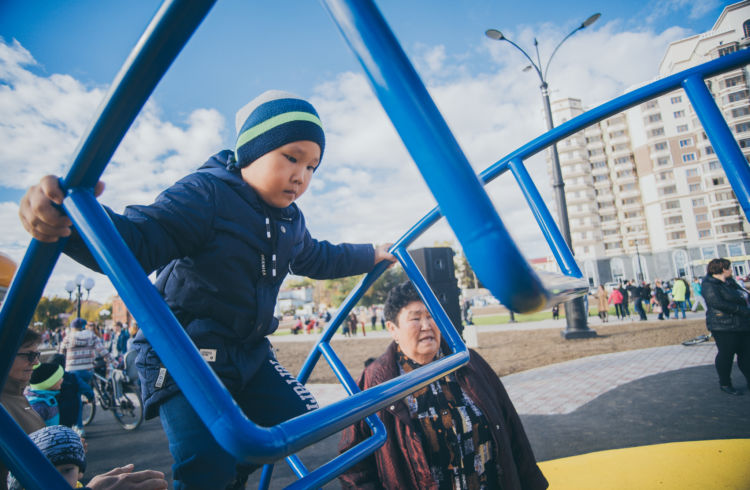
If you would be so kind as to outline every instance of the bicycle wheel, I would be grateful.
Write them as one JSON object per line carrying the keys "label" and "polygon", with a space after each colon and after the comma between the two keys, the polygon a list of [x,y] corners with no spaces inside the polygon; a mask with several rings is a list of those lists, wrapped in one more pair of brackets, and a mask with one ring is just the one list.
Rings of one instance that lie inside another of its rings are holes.
{"label": "bicycle wheel", "polygon": [[681,345],[688,346],[694,345],[706,342],[711,338],[711,335],[700,335],[700,336],[690,339],[681,343],[683,344]]}
{"label": "bicycle wheel", "polygon": [[134,430],[140,426],[143,420],[143,408],[141,398],[137,386],[129,384],[123,384],[122,389],[122,395],[118,397],[113,408],[114,416],[125,430]]}
{"label": "bicycle wheel", "polygon": [[81,410],[82,422],[84,426],[88,426],[93,420],[96,412],[96,404],[93,398],[90,402],[87,397],[82,394],[80,395],[82,402]]}

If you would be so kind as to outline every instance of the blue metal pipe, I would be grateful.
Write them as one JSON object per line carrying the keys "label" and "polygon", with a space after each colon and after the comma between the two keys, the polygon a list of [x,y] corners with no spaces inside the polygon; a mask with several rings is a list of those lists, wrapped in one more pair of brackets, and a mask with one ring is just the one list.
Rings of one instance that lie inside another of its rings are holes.
{"label": "blue metal pipe", "polygon": [[510,160],[510,168],[519,185],[534,216],[552,250],[557,262],[560,266],[564,275],[582,278],[582,274],[560,230],[555,224],[551,214],[536,186],[530,176],[523,162],[518,159]]}
{"label": "blue metal pipe", "polygon": [[543,307],[547,301],[543,285],[521,254],[501,220],[487,194],[413,67],[376,7],[371,1],[324,0],[325,5],[363,67],[377,96],[397,130],[437,201],[441,211],[454,231],[466,255],[483,284],[505,305],[516,311],[532,311]]}
{"label": "blue metal pipe", "polygon": [[747,219],[750,215],[750,168],[746,159],[704,81],[698,75],[692,75],[685,78],[683,86],[722,166]]}

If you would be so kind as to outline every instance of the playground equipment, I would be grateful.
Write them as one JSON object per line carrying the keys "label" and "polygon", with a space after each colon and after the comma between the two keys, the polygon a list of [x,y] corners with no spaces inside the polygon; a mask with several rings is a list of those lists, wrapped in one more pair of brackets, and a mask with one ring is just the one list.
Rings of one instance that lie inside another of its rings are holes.
{"label": "playground equipment", "polygon": [[[518,312],[532,312],[586,293],[587,284],[524,165],[524,160],[589,125],[649,99],[682,87],[687,92],[747,216],[750,205],[750,169],[702,79],[749,64],[750,52],[735,53],[666,78],[612,100],[536,138],[476,175],[415,71],[374,4],[367,0],[322,0],[363,67],[377,95],[439,204],[395,243],[391,249],[430,309],[452,354],[394,380],[362,392],[330,346],[330,340],[350,310],[385,269],[384,263],[376,267],[350,294],[311,353],[298,377],[304,384],[322,354],[350,395],[341,401],[270,428],[260,427],[247,419],[203,359],[142,270],[93,195],[94,186],[122,138],[152,90],[214,3],[209,0],[166,0],[116,77],[94,123],[81,143],[71,169],[61,182],[67,196],[62,206],[146,334],[159,356],[216,440],[240,460],[268,464],[285,456],[299,478],[292,488],[319,487],[378,448],[385,439],[384,427],[373,413],[467,363],[469,353],[407,251],[407,247],[442,216],[447,219],[479,279],[507,307]],[[32,240],[0,312],[0,384],[4,383],[14,355],[65,242],[47,244]],[[534,272],[508,233],[482,186],[509,170],[517,180],[563,274],[543,275]],[[0,456],[28,490],[62,487],[62,479],[5,411],[0,408]],[[370,439],[310,473],[293,453],[366,417],[374,434]],[[265,466],[261,486],[268,485],[273,467]]]}

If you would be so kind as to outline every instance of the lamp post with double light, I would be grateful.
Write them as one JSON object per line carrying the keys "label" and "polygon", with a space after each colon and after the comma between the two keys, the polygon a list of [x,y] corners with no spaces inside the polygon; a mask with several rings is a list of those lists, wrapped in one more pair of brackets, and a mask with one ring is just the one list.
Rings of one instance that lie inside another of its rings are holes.
{"label": "lamp post with double light", "polygon": [[82,296],[81,287],[87,290],[87,300],[90,294],[90,290],[94,287],[95,283],[94,278],[86,277],[80,274],[76,276],[75,280],[68,281],[65,286],[65,290],[69,293],[69,300],[72,300],[72,296],[73,292],[76,292],[77,308],[77,318],[81,318],[81,302]]}
{"label": "lamp post with double light", "polygon": [[[523,54],[530,63],[523,71],[527,71],[533,68],[536,72],[540,80],[540,87],[544,106],[546,123],[548,131],[554,128],[552,117],[547,78],[547,73],[552,60],[562,44],[577,32],[591,25],[602,15],[597,13],[589,17],[560,41],[554,49],[543,68],[537,40],[534,37],[534,45],[536,53],[536,63],[523,49],[497,29],[488,29],[485,33],[490,39],[507,42]],[[553,186],[561,232],[568,246],[573,250],[563,180],[556,143],[551,146]],[[565,339],[592,337],[597,333],[587,327],[587,315],[584,298],[580,297],[565,303],[566,329],[561,333]]]}

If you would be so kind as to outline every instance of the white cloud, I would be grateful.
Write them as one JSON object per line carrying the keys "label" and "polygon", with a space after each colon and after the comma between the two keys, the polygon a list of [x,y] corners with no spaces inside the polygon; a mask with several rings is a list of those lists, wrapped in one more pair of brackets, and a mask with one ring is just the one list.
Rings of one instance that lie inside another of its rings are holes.
{"label": "white cloud", "polygon": [[[321,167],[300,203],[314,236],[332,241],[385,242],[394,241],[436,204],[394,128],[379,105],[363,75],[356,73],[340,73],[315,89],[311,99],[321,115],[327,134],[327,144]],[[534,72],[521,72],[526,60],[507,43],[488,40],[457,54],[444,46],[418,46],[414,62],[472,166],[477,172],[545,131],[538,80]],[[64,172],[92,114],[104,93],[102,88],[86,86],[67,75],[34,75],[34,57],[19,44],[0,44],[0,159],[3,163],[0,186],[25,188],[45,174]],[[224,118],[213,109],[196,110],[180,123],[163,120],[158,107],[148,103],[116,153],[103,178],[109,186],[100,200],[118,210],[128,203],[148,203],[161,190],[196,167],[220,146]],[[571,38],[558,53],[550,71],[552,98],[579,97],[589,107],[621,94],[626,87],[653,78],[667,43],[688,34],[678,27],[659,33],[647,31],[625,32],[617,22],[609,22],[597,30],[588,29]],[[504,175],[488,188],[501,217],[526,256],[546,255],[547,248],[511,175]],[[28,240],[16,218],[17,204],[0,202],[0,222],[6,232],[0,242],[0,249],[19,259]],[[544,154],[532,157],[526,165],[551,208],[553,202]],[[544,32],[546,38],[556,40],[567,34],[550,25],[505,33],[521,45],[533,48],[533,32]],[[59,294],[64,281],[75,275],[77,266],[61,260],[48,291]],[[438,225],[417,246],[454,238],[446,225]],[[483,60],[484,72],[471,74],[471,60]],[[543,58],[555,47],[544,42],[540,46]]]}

